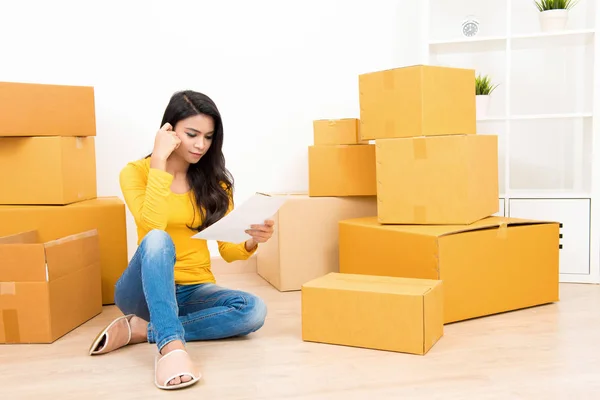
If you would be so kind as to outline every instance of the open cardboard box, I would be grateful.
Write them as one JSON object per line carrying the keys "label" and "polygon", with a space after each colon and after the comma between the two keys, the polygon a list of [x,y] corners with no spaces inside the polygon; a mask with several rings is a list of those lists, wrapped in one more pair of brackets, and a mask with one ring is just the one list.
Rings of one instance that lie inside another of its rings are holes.
{"label": "open cardboard box", "polygon": [[51,343],[102,312],[100,257],[98,235],[96,229],[42,243],[38,240],[38,233],[34,230],[0,238],[0,343]]}
{"label": "open cardboard box", "polygon": [[0,236],[10,235],[15,233],[36,230],[39,241],[44,242],[96,229],[98,233],[100,247],[103,305],[114,305],[114,291],[116,283],[128,265],[126,214],[126,207],[123,201],[117,197],[100,197],[90,200],[77,202],[66,206],[34,205],[0,205]]}

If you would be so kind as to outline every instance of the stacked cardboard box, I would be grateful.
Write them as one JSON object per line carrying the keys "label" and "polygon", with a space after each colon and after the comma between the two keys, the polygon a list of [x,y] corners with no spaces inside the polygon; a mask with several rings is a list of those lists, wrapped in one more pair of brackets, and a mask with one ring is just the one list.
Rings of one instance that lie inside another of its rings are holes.
{"label": "stacked cardboard box", "polygon": [[282,206],[276,216],[275,231],[271,240],[263,245],[257,254],[257,272],[280,291],[289,291],[300,290],[304,283],[331,272],[339,272],[338,222],[342,220],[376,215],[375,146],[359,139],[359,120],[354,118],[331,120],[318,120],[313,122],[313,145],[308,147],[309,193],[271,193],[271,195],[288,197],[288,201]]}
{"label": "stacked cardboard box", "polygon": [[[419,65],[364,74],[359,77],[360,124],[358,141],[375,140],[377,215],[339,221],[339,277],[324,275],[304,284],[302,290],[303,340],[410,352],[425,354],[443,334],[443,324],[551,302],[558,300],[558,223],[493,217],[498,210],[498,140],[496,135],[478,135],[476,131],[475,102],[475,70]],[[407,330],[400,322],[419,328],[416,332],[436,332],[432,335],[403,337]],[[395,296],[400,296],[408,306],[387,307]],[[416,337],[421,347],[409,346]]]}
{"label": "stacked cardboard box", "polygon": [[313,126],[314,145],[308,147],[308,193],[310,197],[331,196],[375,196],[377,192],[376,178],[375,149],[374,145],[360,139],[359,119],[322,120],[314,121]]}
{"label": "stacked cardboard box", "polygon": [[[101,312],[102,304],[113,304],[114,285],[127,264],[125,206],[118,198],[97,198],[95,144],[96,128],[94,90],[90,87],[2,82],[0,88],[0,178],[3,187],[0,193],[0,242],[0,259],[7,261],[0,264],[0,309],[4,318],[0,318],[0,342],[51,342]],[[44,334],[37,335],[31,332],[46,323]],[[66,282],[73,283],[67,288],[60,289]],[[27,266],[27,271],[14,271]],[[40,282],[29,286],[27,282]]]}

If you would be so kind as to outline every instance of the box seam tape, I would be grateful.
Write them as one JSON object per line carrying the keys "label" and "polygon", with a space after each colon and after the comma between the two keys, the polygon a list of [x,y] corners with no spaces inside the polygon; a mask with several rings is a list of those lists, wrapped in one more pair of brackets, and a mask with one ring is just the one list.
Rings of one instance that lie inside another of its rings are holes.
{"label": "box seam tape", "polygon": [[[2,315],[2,320],[4,328],[5,343],[20,343],[20,334],[18,312],[16,309],[5,309],[0,311]],[[16,296],[16,282],[0,282],[0,296]]]}

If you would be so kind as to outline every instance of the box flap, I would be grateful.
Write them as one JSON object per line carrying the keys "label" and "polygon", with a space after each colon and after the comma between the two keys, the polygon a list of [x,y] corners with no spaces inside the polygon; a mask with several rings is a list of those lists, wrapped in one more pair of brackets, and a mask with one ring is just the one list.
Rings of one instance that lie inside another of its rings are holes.
{"label": "box flap", "polygon": [[45,243],[46,259],[47,259],[49,280],[54,280],[73,272],[89,266],[90,260],[95,260],[99,258],[99,253],[98,234],[96,229],[72,235]]}
{"label": "box flap", "polygon": [[371,217],[351,219],[340,221],[341,224],[348,224],[368,227],[378,229],[401,232],[412,234],[439,237],[466,232],[503,227],[543,224],[558,224],[558,222],[525,219],[505,217],[498,217],[492,216],[467,225],[414,225],[392,224],[383,224],[378,222],[377,217]]}
{"label": "box flap", "polygon": [[551,221],[546,221],[526,219],[505,217],[499,217],[494,216],[485,218],[469,225],[458,225],[448,226],[445,232],[437,235],[439,236],[443,236],[465,232],[498,228],[504,228],[514,226],[534,225],[541,224],[556,224],[559,222]]}
{"label": "box flap", "polygon": [[37,231],[29,231],[3,237],[0,238],[0,282],[43,282],[47,280],[45,255],[44,248],[42,244],[37,243],[38,239]]}
{"label": "box flap", "polygon": [[427,293],[441,281],[424,279],[405,278],[382,276],[374,276],[359,274],[330,273],[314,280],[302,285],[306,288],[316,288],[338,290],[348,290],[361,292],[365,292],[421,296]]}
{"label": "box flap", "polygon": [[16,234],[4,236],[5,237],[0,237],[0,245],[7,244],[35,244],[39,243],[38,233],[35,229],[31,231],[21,232]]}

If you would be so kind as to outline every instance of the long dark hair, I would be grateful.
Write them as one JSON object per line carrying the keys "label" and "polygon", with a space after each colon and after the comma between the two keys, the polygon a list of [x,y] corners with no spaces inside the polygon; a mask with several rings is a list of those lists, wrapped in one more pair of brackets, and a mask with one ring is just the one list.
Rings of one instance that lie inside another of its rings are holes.
{"label": "long dark hair", "polygon": [[234,180],[225,165],[225,159],[222,152],[223,138],[223,126],[220,113],[216,105],[211,98],[204,94],[186,89],[173,94],[166,108],[162,119],[161,126],[168,122],[174,128],[179,121],[198,114],[202,114],[212,117],[214,124],[214,131],[209,149],[196,164],[190,164],[187,173],[187,181],[193,192],[201,220],[199,225],[194,226],[195,219],[188,228],[196,231],[200,231],[213,224],[223,217],[227,212],[230,205],[233,201],[233,194]]}

